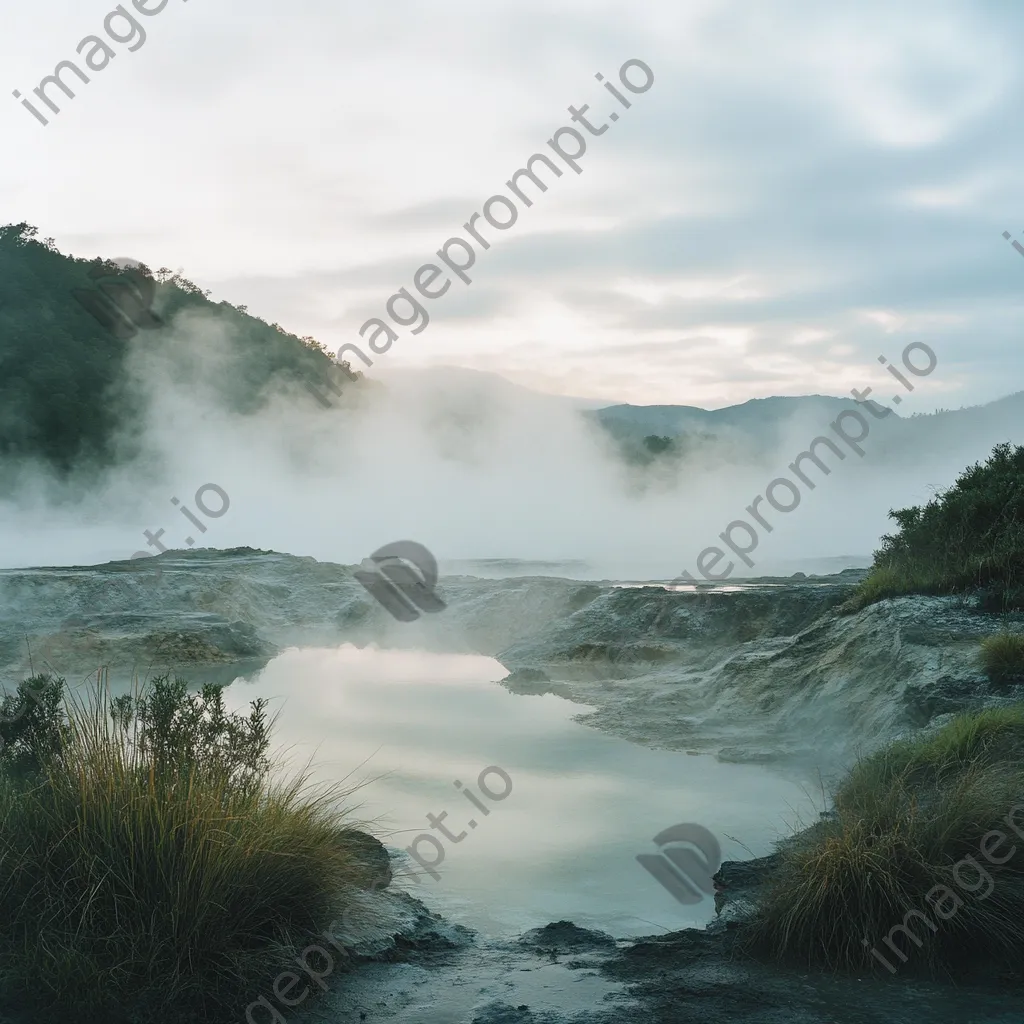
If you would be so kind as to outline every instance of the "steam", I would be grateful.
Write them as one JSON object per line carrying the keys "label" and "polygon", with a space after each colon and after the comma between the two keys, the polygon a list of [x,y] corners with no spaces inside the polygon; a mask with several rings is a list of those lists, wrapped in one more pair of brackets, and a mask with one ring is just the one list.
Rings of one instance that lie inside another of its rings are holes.
{"label": "steam", "polygon": [[[387,542],[409,537],[429,547],[443,566],[455,559],[498,558],[586,561],[590,578],[671,579],[685,569],[697,576],[696,557],[751,503],[828,424],[802,413],[784,424],[778,449],[760,460],[735,458],[727,465],[700,451],[680,463],[657,463],[644,471],[624,466],[604,433],[583,418],[572,400],[532,393],[496,378],[467,371],[381,372],[380,381],[347,390],[331,409],[322,408],[300,384],[273,394],[259,415],[242,416],[226,409],[217,386],[239,341],[219,322],[193,312],[160,333],[159,344],[134,349],[128,365],[133,387],[144,395],[148,410],[140,457],[114,470],[62,484],[40,466],[22,475],[14,492],[0,501],[0,566],[91,564],[129,557],[147,548],[146,529],[171,548],[246,545],[353,565]],[[790,514],[771,513],[772,532],[762,533],[752,568],[738,564],[735,576],[812,569],[796,560],[870,554],[889,527],[887,510],[923,501],[1015,430],[1008,422],[1002,435],[987,428],[932,449],[922,431],[919,451],[895,459],[885,452],[881,432],[864,442],[865,455],[834,463]],[[224,505],[211,486],[229,497],[222,514],[204,514]]]}

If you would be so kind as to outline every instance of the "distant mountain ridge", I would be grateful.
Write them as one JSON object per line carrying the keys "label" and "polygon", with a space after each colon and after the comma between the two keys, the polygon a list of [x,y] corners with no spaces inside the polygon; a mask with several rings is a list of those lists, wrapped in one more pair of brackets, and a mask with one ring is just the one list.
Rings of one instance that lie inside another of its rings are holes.
{"label": "distant mountain ridge", "polygon": [[[825,433],[844,409],[858,409],[854,399],[817,395],[806,396],[753,399],[739,405],[712,410],[683,406],[610,406],[588,414],[628,453],[640,451],[645,439],[653,435],[671,438],[679,450],[691,449],[695,443],[721,447],[724,458],[756,458],[775,451],[789,434],[803,438],[802,445]],[[987,404],[902,417],[894,408],[884,419],[869,419],[873,459],[896,464],[914,462],[924,453],[938,454],[958,448],[967,437],[977,438],[990,446],[1005,441],[1024,443],[1024,392],[1017,392]]]}
{"label": "distant mountain ridge", "polygon": [[[414,394],[447,409],[466,412],[470,421],[484,409],[561,409],[578,414],[594,425],[611,440],[624,460],[642,466],[702,449],[720,459],[741,462],[764,458],[790,443],[799,443],[794,455],[819,434],[825,433],[843,411],[859,409],[853,398],[817,394],[755,398],[739,404],[711,410],[685,405],[637,405],[626,403],[602,405],[599,401],[540,392],[510,381],[496,373],[449,366],[423,368],[393,368],[375,375],[382,386],[399,394]],[[977,436],[993,445],[1002,441],[1024,442],[1024,391],[982,405],[907,416],[888,404],[891,414],[879,420],[869,416],[873,457],[886,461],[910,461],[923,452],[940,452],[956,448],[965,435]]]}
{"label": "distant mountain ridge", "polygon": [[741,404],[710,410],[697,407],[668,405],[640,406],[626,404],[609,406],[599,409],[596,415],[602,423],[634,426],[650,433],[660,433],[670,436],[691,430],[754,429],[770,425],[790,416],[796,409],[820,412],[823,416],[837,416],[843,409],[856,405],[852,399],[814,394],[806,396],[778,396],[751,399]]}
{"label": "distant mountain ridge", "polygon": [[652,435],[679,437],[689,434],[711,434],[723,439],[757,441],[759,446],[769,447],[777,442],[779,428],[797,415],[812,417],[825,427],[845,409],[857,407],[853,399],[818,395],[792,397],[780,396],[748,400],[742,404],[711,410],[688,406],[647,406],[619,405],[602,408],[594,414],[603,427],[616,436],[641,436]]}
{"label": "distant mountain ridge", "polygon": [[[776,450],[784,442],[784,434],[803,431],[809,440],[827,430],[844,410],[857,408],[854,399],[817,395],[804,396],[778,396],[750,400],[738,405],[711,410],[687,406],[649,406],[615,405],[586,414],[616,442],[623,457],[631,463],[650,463],[653,454],[664,450],[670,454],[692,453],[697,447],[716,448],[724,459],[739,461],[758,458]],[[894,417],[888,417],[877,423],[884,433],[892,430]]]}

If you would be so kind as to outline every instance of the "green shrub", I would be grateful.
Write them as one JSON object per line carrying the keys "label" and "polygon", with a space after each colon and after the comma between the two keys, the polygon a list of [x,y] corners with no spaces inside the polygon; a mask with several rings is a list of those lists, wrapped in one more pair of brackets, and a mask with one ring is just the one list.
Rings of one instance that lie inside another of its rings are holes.
{"label": "green shrub", "polygon": [[1009,682],[1024,678],[1024,635],[1005,631],[983,641],[981,645],[980,658],[984,670],[991,681],[997,683]]}
{"label": "green shrub", "polygon": [[66,681],[45,675],[36,675],[18,685],[16,693],[5,695],[0,705],[0,769],[10,776],[22,779],[38,775],[46,762],[59,757],[61,744],[67,730],[67,721],[63,709],[63,689]]}
{"label": "green shrub", "polygon": [[[184,682],[156,679],[148,691],[110,701],[101,690],[90,700],[38,704],[47,728],[27,727],[4,748],[6,770],[0,776],[0,982],[5,1003],[46,1011],[52,1019],[161,1022],[234,1019],[341,910],[346,893],[365,876],[357,839],[337,809],[338,789],[310,789],[306,776],[271,782],[265,703],[255,700],[247,717],[226,714],[218,687],[189,694]],[[63,679],[48,683],[46,694],[63,687]]]}
{"label": "green shrub", "polygon": [[[756,915],[746,932],[747,947],[763,954],[831,968],[886,969],[870,952],[875,947],[894,967],[952,973],[980,960],[999,961],[1018,971],[1024,950],[1024,851],[1018,843],[1017,854],[1000,867],[989,863],[979,852],[982,838],[992,829],[1016,838],[1005,822],[1009,812],[1024,801],[1024,706],[960,716],[932,736],[901,742],[860,761],[837,792],[833,814],[784,844]],[[957,885],[954,867],[967,855],[973,856],[994,879],[990,895],[982,901]],[[956,913],[943,920],[925,898],[938,885],[946,886],[963,900]],[[908,920],[921,945],[899,930],[912,909],[930,918],[935,930],[916,916]],[[888,936],[902,953],[895,953],[885,941]]]}
{"label": "green shrub", "polygon": [[158,778],[193,775],[202,772],[222,778],[231,790],[247,792],[259,786],[271,766],[266,754],[269,743],[269,724],[266,717],[266,700],[253,701],[249,719],[225,713],[222,686],[205,684],[199,693],[189,693],[186,681],[163,676],[155,680],[149,694],[125,695],[111,700],[111,718],[126,733],[135,727],[134,741],[144,762],[152,765]]}
{"label": "green shrub", "polygon": [[1024,607],[1024,447],[1007,444],[997,445],[987,461],[964,470],[953,486],[923,506],[890,511],[888,516],[899,524],[899,532],[883,536],[880,549],[875,552],[873,570],[843,610],[849,612],[886,597],[912,593],[945,594],[982,592],[986,608],[1000,610]]}

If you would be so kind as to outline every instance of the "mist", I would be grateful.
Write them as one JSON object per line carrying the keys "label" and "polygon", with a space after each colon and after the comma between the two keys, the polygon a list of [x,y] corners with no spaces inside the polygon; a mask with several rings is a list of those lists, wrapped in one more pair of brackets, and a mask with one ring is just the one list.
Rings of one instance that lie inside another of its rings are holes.
{"label": "mist", "polygon": [[[0,564],[9,567],[102,563],[160,549],[250,546],[348,564],[357,563],[382,544],[408,537],[426,545],[443,565],[474,558],[586,562],[586,569],[564,572],[599,579],[667,579],[687,570],[699,578],[697,558],[734,520],[751,518],[745,509],[778,476],[794,477],[786,466],[830,425],[804,412],[783,423],[778,444],[767,456],[721,460],[719,450],[701,450],[676,462],[626,466],[603,430],[581,416],[578,400],[531,392],[491,375],[459,370],[390,371],[351,387],[327,409],[300,385],[277,390],[257,415],[229,412],[218,385],[238,339],[210,317],[180,315],[154,346],[132,348],[128,383],[142,398],[147,411],[141,433],[131,438],[143,453],[113,470],[82,474],[62,483],[39,465],[21,472],[15,490],[0,503]],[[732,577],[811,570],[826,558],[869,556],[888,527],[887,511],[926,501],[1000,440],[1014,439],[1014,426],[980,429],[952,444],[929,445],[926,432],[914,451],[879,451],[882,428],[873,424],[861,458],[848,448],[827,477],[810,467],[814,488],[802,487],[799,504],[788,514],[761,506],[772,530],[761,530],[751,567],[735,557]]]}

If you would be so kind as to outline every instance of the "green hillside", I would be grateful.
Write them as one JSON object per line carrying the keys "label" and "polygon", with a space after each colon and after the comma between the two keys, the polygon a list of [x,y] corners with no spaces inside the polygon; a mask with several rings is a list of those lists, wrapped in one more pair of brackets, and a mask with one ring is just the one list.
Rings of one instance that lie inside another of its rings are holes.
{"label": "green hillside", "polygon": [[[237,341],[228,360],[219,362],[212,384],[227,407],[246,415],[262,408],[272,391],[288,382],[333,380],[338,390],[351,383],[316,340],[298,337],[224,302],[214,304],[199,287],[166,268],[125,270],[110,262],[74,258],[59,252],[51,239],[36,240],[37,229],[23,223],[0,227],[0,463],[8,466],[30,459],[41,459],[62,475],[84,465],[109,465],[134,455],[130,439],[143,416],[142,401],[129,385],[124,366],[133,346],[156,348],[167,341],[169,328],[182,313],[197,312],[222,323]],[[314,395],[302,390],[303,400],[315,403]]]}

